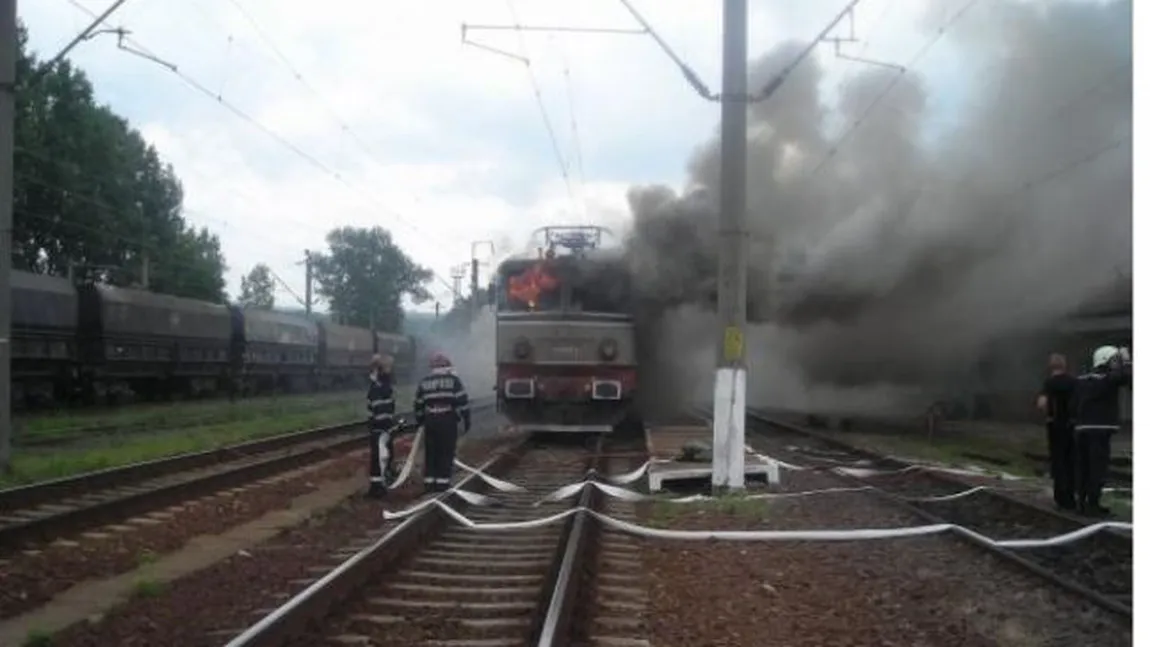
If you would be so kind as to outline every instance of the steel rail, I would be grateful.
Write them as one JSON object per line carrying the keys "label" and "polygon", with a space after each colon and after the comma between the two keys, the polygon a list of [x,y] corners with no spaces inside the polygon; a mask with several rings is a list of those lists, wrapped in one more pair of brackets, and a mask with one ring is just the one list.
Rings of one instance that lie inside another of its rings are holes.
{"label": "steel rail", "polygon": [[[951,533],[972,545],[981,548],[1105,609],[1126,617],[1132,617],[1132,608],[1116,601],[1111,597],[1070,580],[1014,552],[987,542],[984,538],[952,528]],[[810,437],[841,448],[845,451],[877,460],[882,460],[892,464],[906,464],[901,461],[866,450],[862,450],[846,442],[826,438],[822,435],[792,424],[778,422],[756,413],[748,412],[748,417],[763,424],[779,427],[796,434]],[[947,520],[880,488],[871,487],[868,491],[895,506],[932,524],[949,524]],[[1068,520],[1077,525],[1082,525],[1077,519],[1038,507],[1012,497],[1007,497],[1008,502],[1023,506],[1031,511]],[[869,485],[865,479],[835,472],[828,471],[833,477],[858,485]],[[965,487],[969,484],[937,474],[927,475],[941,482],[950,482]],[[1114,538],[1121,539],[1125,538],[1115,533]]]}
{"label": "steel rail", "polygon": [[[166,457],[45,481],[0,490],[0,516],[13,510],[30,508],[69,496],[91,494],[94,490],[120,487],[148,479],[210,466],[240,457],[272,451],[362,429],[365,421],[354,421],[276,435],[212,449]],[[474,410],[486,410],[494,407],[494,398],[485,398],[472,405]],[[411,412],[403,412],[400,416],[410,416]]]}
{"label": "steel rail", "polygon": [[[557,572],[548,591],[546,610],[533,628],[528,644],[549,647],[561,644],[573,634],[574,611],[580,588],[581,567],[585,562],[593,540],[592,520],[586,510],[597,509],[604,498],[598,488],[585,486],[577,503],[579,511],[571,518],[559,556]],[[604,451],[605,438],[600,436],[585,481],[589,483],[603,470],[608,455]]]}
{"label": "steel rail", "polygon": [[[226,647],[266,647],[280,644],[310,623],[323,618],[335,604],[345,599],[362,586],[374,575],[386,569],[417,549],[422,539],[438,531],[448,520],[437,505],[430,505],[405,519],[373,544],[361,550],[228,642]],[[530,439],[524,439],[514,448],[488,460],[478,468],[478,472],[496,474],[503,473],[517,462],[527,448]],[[486,485],[477,473],[471,472],[454,487],[478,492],[486,489]],[[436,495],[435,500],[446,505],[450,492]]]}
{"label": "steel rail", "polygon": [[[812,438],[850,453],[876,461],[880,461],[901,468],[911,467],[911,463],[876,452],[858,447],[848,442],[793,423],[778,420],[760,412],[748,410],[747,416],[766,424],[785,429],[797,434]],[[1057,509],[1043,508],[1009,493],[996,490],[986,490],[985,494],[1011,505],[1022,506],[1044,515],[1060,519],[1078,527],[1089,525],[1093,522]],[[955,476],[930,471],[923,476],[939,482],[962,487],[969,487],[968,483]],[[1107,529],[1107,533],[1117,536],[1126,536],[1116,531]]]}
{"label": "steel rail", "polygon": [[[335,454],[355,449],[365,441],[359,422],[292,433],[209,451],[163,459],[49,482],[47,493],[38,490],[36,485],[0,492],[8,496],[9,506],[16,493],[26,493],[26,499],[19,508],[0,508],[0,517],[17,520],[0,525],[0,547],[10,548],[30,540],[47,540],[77,527],[112,521],[232,486],[250,482],[300,466],[321,461]],[[159,478],[201,468],[209,469],[218,465],[223,469],[141,490],[129,489],[130,485],[145,482],[148,477]],[[77,489],[89,497],[107,493],[108,498],[95,500],[79,498],[75,507],[68,507],[64,502],[73,500],[65,496]],[[303,446],[301,450],[247,463],[242,459]],[[122,474],[123,482],[117,483],[109,475]],[[227,468],[229,455],[240,463]],[[493,408],[493,403],[484,403],[477,411]],[[51,509],[39,507],[55,502]],[[349,428],[357,431],[339,433]],[[66,483],[67,489],[58,486]]]}

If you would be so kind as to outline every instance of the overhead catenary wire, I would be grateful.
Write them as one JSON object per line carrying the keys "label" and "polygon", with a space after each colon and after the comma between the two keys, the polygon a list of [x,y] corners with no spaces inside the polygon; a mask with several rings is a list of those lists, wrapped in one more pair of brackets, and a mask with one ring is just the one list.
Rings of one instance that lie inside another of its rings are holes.
{"label": "overhead catenary wire", "polygon": [[963,16],[981,0],[968,0],[968,2],[943,23],[932,37],[925,42],[891,79],[889,83],[883,88],[836,141],[832,143],[827,152],[813,168],[807,177],[807,181],[813,180],[836,154],[841,147],[857,130],[861,124],[867,120],[874,110],[893,89],[906,77],[907,73],[913,70],[922,59]]}
{"label": "overhead catenary wire", "polygon": [[[93,22],[78,34],[55,55],[45,63],[43,70],[51,69],[57,63],[70,53],[79,43],[90,38],[98,27],[106,21],[108,17],[123,5],[127,0],[115,0],[105,11],[98,15],[92,14],[93,18]],[[41,75],[37,74],[33,82]]]}
{"label": "overhead catenary wire", "polygon": [[[120,48],[148,59],[166,69],[191,88],[211,99],[252,127],[259,130],[318,170],[331,177],[361,197],[371,206],[391,215],[398,222],[417,234],[420,240],[432,241],[436,239],[421,228],[361,188],[351,183],[340,173],[247,113],[218,94],[213,92],[199,81],[180,70],[178,66],[167,61],[129,35],[126,29],[120,27],[114,32],[118,34]],[[72,4],[89,15],[95,15],[90,9],[74,0],[67,0]],[[446,285],[450,285],[442,276],[432,270],[435,278]],[[453,238],[456,234],[447,234]]]}
{"label": "overhead catenary wire", "polygon": [[568,163],[569,169],[572,163],[575,167],[579,184],[581,189],[581,200],[586,208],[586,178],[583,163],[582,147],[578,125],[573,83],[571,76],[569,62],[563,47],[557,46],[562,64],[565,84],[573,146],[571,158]]}
{"label": "overhead catenary wire", "polygon": [[[22,217],[37,220],[54,226],[95,235],[97,239],[113,244],[125,244],[130,249],[143,253],[151,253],[157,258],[164,258],[163,267],[195,271],[203,268],[188,262],[170,259],[171,250],[139,237],[132,237],[108,231],[107,229],[84,223],[62,220],[59,215],[20,209],[16,213]],[[141,215],[112,205],[92,195],[73,189],[67,189],[34,177],[18,174],[19,181],[37,185],[63,195],[69,200],[90,206],[95,210],[105,214],[137,216]],[[182,211],[198,218],[219,223],[226,227],[236,227],[232,223],[199,211],[181,207]],[[286,291],[299,301],[298,296],[283,279],[276,276]],[[66,165],[65,160],[54,160],[41,156],[35,156],[41,160],[59,165]],[[251,233],[263,236],[267,231],[238,227]],[[80,176],[100,183],[100,178],[83,172]],[[185,220],[185,224],[195,231],[195,225]],[[293,257],[297,254],[295,249],[286,252]],[[17,148],[18,152],[29,154],[28,150]],[[313,303],[323,300],[313,295]]]}
{"label": "overhead catenary wire", "polygon": [[642,28],[652,38],[667,57],[671,59],[680,70],[684,77],[700,96],[711,101],[718,101],[721,97],[711,90],[694,69],[687,64],[667,43],[661,36],[632,4],[629,0],[619,0],[625,8]]}
{"label": "overhead catenary wire", "polygon": [[302,85],[316,100],[334,122],[338,125],[342,132],[354,142],[363,156],[372,163],[381,168],[385,166],[377,157],[360,134],[348,124],[347,120],[340,115],[322,93],[306,79],[299,69],[267,33],[239,0],[227,0],[235,8],[252,28],[260,39],[272,52],[281,64],[287,69],[294,79]]}
{"label": "overhead catenary wire", "polygon": [[[181,204],[180,209],[182,213],[188,214],[200,219],[217,223],[225,227],[239,229],[266,237],[266,229],[260,228],[246,219],[238,224]],[[72,189],[66,189],[60,185],[47,182],[39,178],[25,176],[22,180],[58,192],[68,191],[72,197],[79,197],[89,203],[113,211],[117,208]],[[71,165],[67,159],[54,158],[39,152],[18,145],[15,149],[16,154],[27,156],[43,163],[54,165],[61,169],[72,170]],[[294,225],[300,231],[307,231],[311,226],[307,223],[279,215],[276,222],[277,226],[288,224]],[[113,181],[109,178],[103,178],[93,174],[80,172],[76,176],[97,184],[103,184]],[[256,204],[256,199],[247,194],[233,190],[232,194],[252,204],[255,209],[261,209],[261,206]],[[212,182],[219,182],[214,178],[209,178],[192,167],[193,174]],[[194,224],[186,221],[189,225]]]}
{"label": "overhead catenary wire", "polygon": [[[108,242],[125,243],[132,249],[155,254],[157,258],[166,256],[169,251],[141,238],[136,238],[110,232],[106,229],[82,223],[61,220],[58,214],[46,214],[23,209],[17,212],[21,216],[69,229],[91,233]],[[67,195],[67,199],[87,205],[102,213],[113,215],[139,216],[140,214],[118,207],[85,192],[63,187],[26,174],[18,174],[19,181],[37,185],[61,195]],[[261,237],[266,236],[266,230],[234,223],[181,205],[181,212],[203,220],[214,222],[228,228],[236,228]],[[17,147],[16,152],[56,166],[62,169],[69,167],[67,160],[53,158],[22,147]],[[164,265],[180,269],[197,270],[198,266],[166,258]],[[89,173],[79,173],[78,177],[88,180],[98,185],[111,181]],[[286,251],[284,258],[295,257],[298,251],[294,249]],[[307,225],[294,221],[304,232]],[[184,220],[185,224],[195,230],[195,224]]]}
{"label": "overhead catenary wire", "polygon": [[567,164],[559,144],[553,124],[543,99],[539,84],[534,72],[523,31],[518,27],[522,26],[512,0],[505,0],[516,29],[520,52],[522,59],[525,64],[536,103],[540,111],[551,145],[554,154],[558,163],[567,193],[573,208],[585,216],[585,206],[581,210],[575,197]]}

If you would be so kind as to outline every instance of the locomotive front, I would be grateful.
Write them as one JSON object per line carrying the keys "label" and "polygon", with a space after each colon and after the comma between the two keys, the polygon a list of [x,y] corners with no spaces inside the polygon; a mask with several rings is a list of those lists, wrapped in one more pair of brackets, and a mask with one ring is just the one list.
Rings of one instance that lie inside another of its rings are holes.
{"label": "locomotive front", "polygon": [[627,275],[621,261],[582,255],[554,257],[550,252],[546,258],[509,260],[500,265],[493,291],[497,314],[497,398],[500,411],[521,430],[536,432],[611,432],[627,419],[636,401],[637,375],[634,321],[628,311]]}

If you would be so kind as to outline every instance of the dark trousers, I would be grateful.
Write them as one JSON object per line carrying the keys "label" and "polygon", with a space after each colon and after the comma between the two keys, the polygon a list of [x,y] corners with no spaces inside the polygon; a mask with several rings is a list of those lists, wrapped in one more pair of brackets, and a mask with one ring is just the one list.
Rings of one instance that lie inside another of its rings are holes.
{"label": "dark trousers", "polygon": [[1108,430],[1078,430],[1075,434],[1075,441],[1077,457],[1077,498],[1080,505],[1093,507],[1098,506],[1108,473],[1110,457],[1110,444],[1112,432]]}
{"label": "dark trousers", "polygon": [[388,478],[392,473],[393,445],[392,434],[388,430],[376,429],[370,429],[370,459],[369,470],[371,489],[376,490],[386,487]]}
{"label": "dark trousers", "polygon": [[1047,423],[1047,429],[1048,447],[1050,470],[1053,486],[1054,499],[1059,506],[1070,507],[1075,506],[1076,478],[1076,469],[1074,445],[1074,431],[1068,425],[1055,423]]}
{"label": "dark trousers", "polygon": [[444,490],[450,485],[453,468],[458,432],[458,419],[454,416],[439,419],[430,418],[424,423],[425,435],[425,455],[424,482],[425,488]]}

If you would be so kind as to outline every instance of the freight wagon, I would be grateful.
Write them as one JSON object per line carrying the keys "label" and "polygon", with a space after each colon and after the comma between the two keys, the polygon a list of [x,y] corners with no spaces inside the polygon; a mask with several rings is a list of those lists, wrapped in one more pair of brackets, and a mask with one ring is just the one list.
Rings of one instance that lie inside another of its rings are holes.
{"label": "freight wagon", "polygon": [[243,308],[96,283],[76,286],[64,278],[12,271],[12,345],[13,406],[18,409],[85,403],[121,403],[139,400],[162,400],[178,397],[202,397],[354,387],[364,381],[372,353],[393,353],[397,381],[411,380],[416,346],[414,338],[315,320],[288,313]]}

